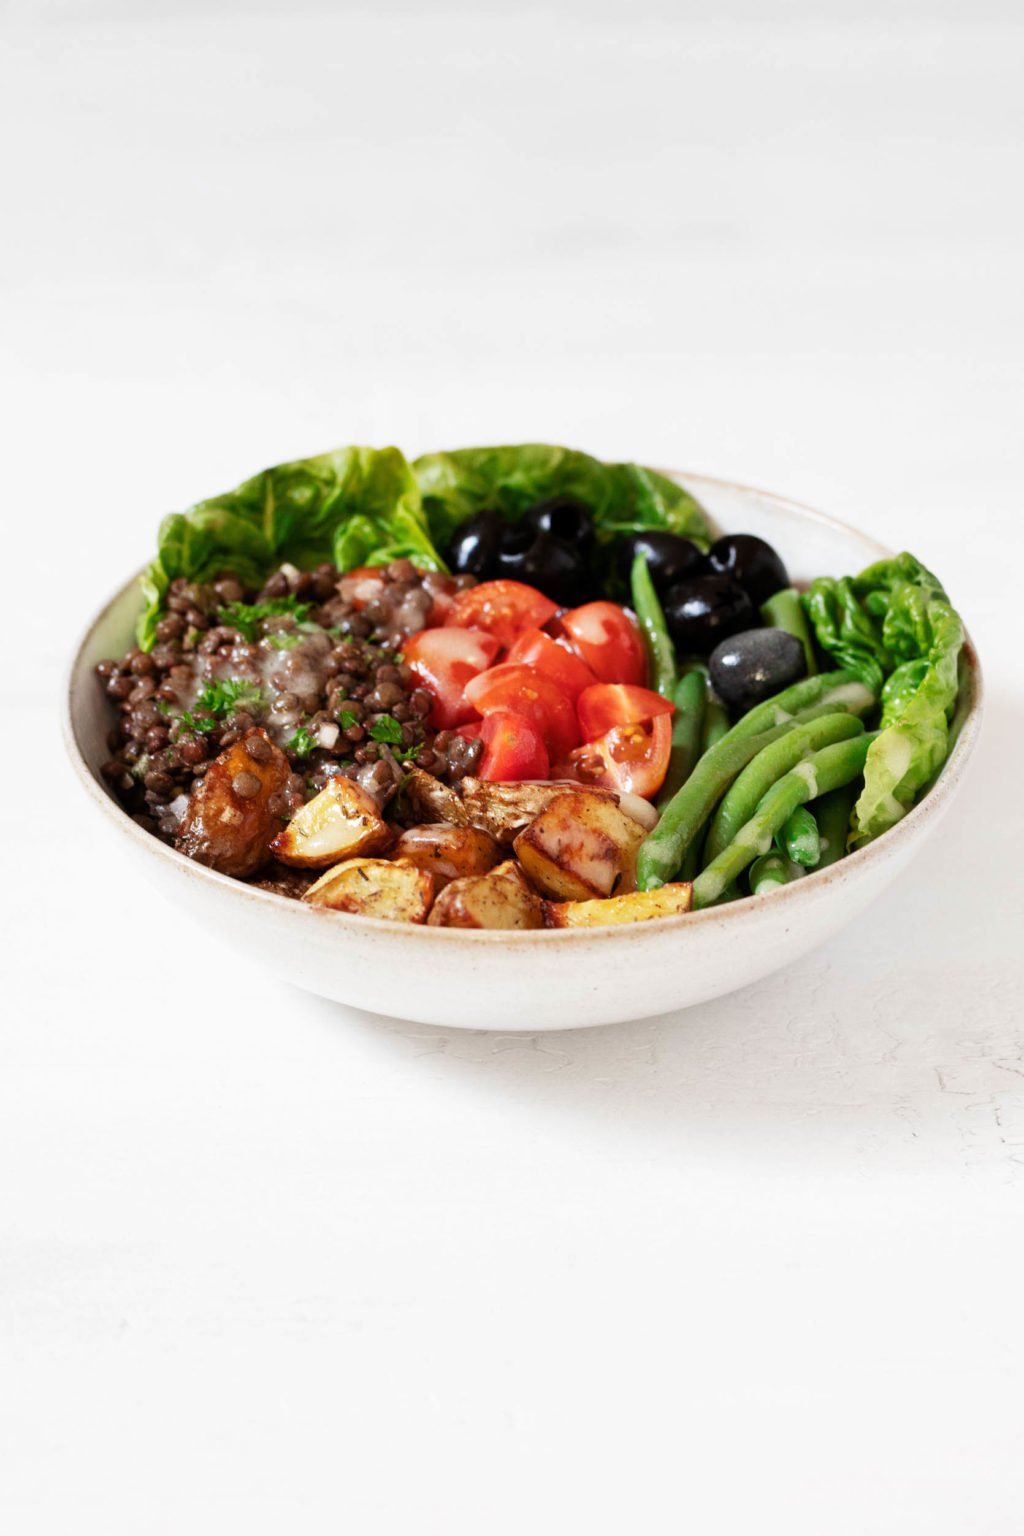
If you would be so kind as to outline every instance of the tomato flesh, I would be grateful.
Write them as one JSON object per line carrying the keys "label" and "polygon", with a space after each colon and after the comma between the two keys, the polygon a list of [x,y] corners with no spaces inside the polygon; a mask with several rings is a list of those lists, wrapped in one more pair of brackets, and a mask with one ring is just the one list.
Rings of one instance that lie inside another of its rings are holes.
{"label": "tomato flesh", "polygon": [[536,727],[554,759],[567,754],[580,740],[575,710],[570,699],[551,679],[534,667],[513,663],[503,663],[473,678],[466,686],[466,700],[482,715],[486,716],[497,711],[510,711],[526,718]]}
{"label": "tomato flesh", "polygon": [[496,580],[482,583],[458,594],[446,623],[461,627],[483,630],[496,637],[503,649],[510,647],[524,630],[541,627],[557,613],[557,605],[532,586],[512,580]]}
{"label": "tomato flesh", "polygon": [[619,605],[608,601],[596,601],[559,615],[557,624],[577,653],[601,682],[641,685],[646,683],[646,655],[640,631],[627,611]]}
{"label": "tomato flesh", "polygon": [[673,703],[648,688],[628,684],[600,683],[584,690],[575,702],[583,741],[590,742],[616,728],[642,722],[674,711]]}
{"label": "tomato flesh", "polygon": [[431,694],[434,701],[429,723],[436,730],[450,729],[474,717],[478,712],[466,695],[467,685],[493,663],[500,648],[495,636],[481,631],[443,627],[423,630],[403,642],[402,653],[418,684]]}
{"label": "tomato flesh", "polygon": [[665,779],[671,750],[671,720],[669,714],[662,714],[653,719],[618,727],[572,752],[565,764],[556,767],[555,776],[563,772],[583,782],[650,799],[657,794]]}
{"label": "tomato flesh", "polygon": [[532,666],[552,679],[570,699],[575,700],[586,689],[594,685],[597,680],[588,666],[571,648],[570,643],[557,641],[538,627],[524,631],[515,641],[507,653],[506,662]]}
{"label": "tomato flesh", "polygon": [[542,736],[532,721],[522,715],[506,710],[496,710],[479,721],[459,727],[459,733],[469,739],[479,739],[483,744],[483,754],[474,770],[475,777],[490,782],[513,782],[548,779],[550,764],[549,755]]}

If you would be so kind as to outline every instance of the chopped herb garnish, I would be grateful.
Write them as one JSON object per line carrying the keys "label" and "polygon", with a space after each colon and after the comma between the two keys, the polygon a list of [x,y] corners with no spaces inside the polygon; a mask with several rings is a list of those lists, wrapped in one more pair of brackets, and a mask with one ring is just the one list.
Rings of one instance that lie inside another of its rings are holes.
{"label": "chopped herb garnish", "polygon": [[243,679],[228,679],[222,682],[209,683],[194,700],[196,708],[223,720],[241,711],[254,714],[262,710],[265,701],[261,687],[257,684]]}
{"label": "chopped herb garnish", "polygon": [[309,756],[318,744],[317,737],[310,732],[305,726],[300,726],[294,734],[285,745],[285,751],[302,760]]}
{"label": "chopped herb garnish", "polygon": [[156,701],[156,708],[159,714],[165,717],[171,716],[172,710],[172,706],[169,701],[163,699]]}
{"label": "chopped herb garnish", "polygon": [[304,637],[301,630],[276,632],[266,637],[273,648],[279,651],[289,651],[299,644]]}
{"label": "chopped herb garnish", "polygon": [[418,743],[408,748],[397,750],[392,754],[398,762],[405,762],[414,761],[419,755],[423,748],[424,743]]}
{"label": "chopped herb garnish", "polygon": [[217,618],[220,624],[233,628],[252,644],[259,638],[258,628],[266,619],[287,615],[292,616],[298,624],[306,618],[314,605],[290,595],[285,597],[252,604],[237,602],[225,605],[218,610]]}
{"label": "chopped herb garnish", "polygon": [[339,724],[344,730],[360,724],[359,720],[355,714],[348,710],[343,710],[339,718]]}
{"label": "chopped herb garnish", "polygon": [[215,729],[219,722],[230,718],[242,711],[257,716],[263,712],[265,702],[262,690],[257,684],[241,679],[229,679],[223,682],[208,683],[195,699],[193,711],[186,711],[178,718],[179,735],[183,732],[206,733]]}
{"label": "chopped herb garnish", "polygon": [[389,714],[382,714],[369,728],[369,735],[375,741],[392,745],[401,745],[403,740],[402,727],[399,721]]}

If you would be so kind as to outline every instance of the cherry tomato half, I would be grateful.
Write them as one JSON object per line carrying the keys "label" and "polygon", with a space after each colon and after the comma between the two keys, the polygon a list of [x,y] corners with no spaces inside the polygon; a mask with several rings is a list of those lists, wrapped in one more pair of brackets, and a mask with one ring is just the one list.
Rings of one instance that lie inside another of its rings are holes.
{"label": "cherry tomato half", "polygon": [[531,721],[541,735],[553,758],[564,757],[580,740],[574,707],[570,699],[551,679],[533,667],[506,662],[472,679],[466,686],[466,700],[482,715],[486,716],[498,710],[514,712]]}
{"label": "cherry tomato half", "polygon": [[675,709],[671,702],[653,691],[636,685],[600,683],[583,690],[576,702],[578,719],[584,742],[592,741],[616,728],[641,722],[666,714],[671,715]]}
{"label": "cherry tomato half", "polygon": [[669,715],[663,714],[651,720],[618,727],[571,753],[566,763],[555,766],[554,777],[560,777],[564,773],[583,782],[650,799],[661,789],[667,771],[671,748],[671,721]]}
{"label": "cherry tomato half", "polygon": [[531,666],[549,677],[574,701],[583,690],[595,684],[597,680],[587,665],[570,647],[568,642],[559,642],[538,628],[531,628],[519,635],[509,650],[505,661],[511,663],[520,663]]}
{"label": "cherry tomato half", "polygon": [[496,637],[502,647],[509,647],[524,630],[541,627],[557,613],[557,605],[533,587],[516,581],[503,579],[482,583],[457,595],[447,623],[462,627],[484,630]]}
{"label": "cherry tomato half", "polygon": [[596,601],[562,614],[557,621],[561,630],[600,682],[644,685],[646,681],[646,655],[640,631],[628,612],[619,605],[608,601]]}
{"label": "cherry tomato half", "polygon": [[483,741],[484,752],[474,771],[475,777],[490,782],[518,782],[524,780],[547,779],[549,772],[549,755],[541,735],[531,720],[509,710],[496,710],[480,720],[460,727],[458,734]]}
{"label": "cherry tomato half", "polygon": [[434,704],[429,723],[436,729],[450,729],[478,713],[465,694],[466,686],[492,664],[500,648],[499,643],[494,636],[481,631],[446,627],[422,630],[402,643],[402,654],[418,683],[433,696]]}

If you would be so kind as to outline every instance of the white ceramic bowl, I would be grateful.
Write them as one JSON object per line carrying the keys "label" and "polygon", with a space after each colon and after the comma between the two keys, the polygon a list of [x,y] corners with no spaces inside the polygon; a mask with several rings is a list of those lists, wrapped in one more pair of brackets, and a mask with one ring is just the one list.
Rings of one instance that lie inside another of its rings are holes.
{"label": "white ceramic bowl", "polygon": [[[828,868],[770,894],[695,913],[625,927],[520,933],[448,930],[365,919],[318,909],[242,884],[190,861],[138,827],[108,794],[98,772],[107,755],[108,706],[92,674],[97,660],[122,654],[129,647],[140,602],[135,577],[119,590],[87,629],[69,671],[65,727],[69,753],[93,805],[136,854],[140,877],[155,881],[193,913],[208,944],[228,943],[303,989],[367,1010],[431,1024],[528,1032],[605,1024],[683,1008],[740,988],[797,960],[863,911],[897,875],[938,825],[960,785],[978,734],[981,712],[981,677],[973,647],[967,645],[969,709],[957,742],[935,787],[907,817],[880,839]],[[830,518],[765,492],[692,475],[677,475],[723,530],[759,533],[775,546],[795,579],[851,573],[889,552],[872,539]],[[135,893],[124,890],[126,908]]]}

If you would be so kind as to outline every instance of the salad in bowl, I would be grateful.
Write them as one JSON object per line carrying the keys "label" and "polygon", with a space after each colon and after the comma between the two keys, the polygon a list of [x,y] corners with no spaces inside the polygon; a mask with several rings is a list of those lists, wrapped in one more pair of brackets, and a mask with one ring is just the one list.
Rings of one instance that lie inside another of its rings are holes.
{"label": "salad in bowl", "polygon": [[142,831],[211,871],[308,907],[426,928],[529,930],[612,927],[669,918],[684,924],[702,910],[762,898],[843,860],[895,828],[938,779],[966,708],[963,625],[937,577],[907,552],[843,576],[806,574],[798,586],[771,541],[742,527],[722,530],[683,484],[656,471],[540,444],[430,453],[410,462],[396,449],[348,448],[276,467],[162,522],[156,556],[143,575],[135,644],[94,667],[110,709],[103,783]]}

